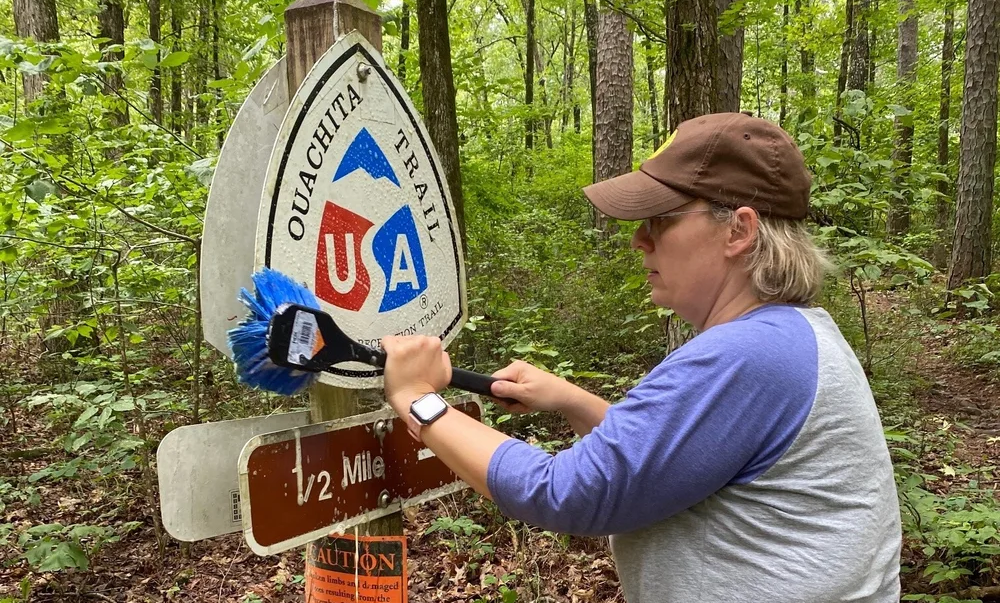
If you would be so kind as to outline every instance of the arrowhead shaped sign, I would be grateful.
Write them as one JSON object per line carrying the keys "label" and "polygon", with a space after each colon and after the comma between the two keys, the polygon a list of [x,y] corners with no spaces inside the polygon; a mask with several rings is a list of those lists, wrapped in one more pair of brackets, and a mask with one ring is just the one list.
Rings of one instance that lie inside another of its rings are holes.
{"label": "arrowhead shaped sign", "polygon": [[[466,317],[465,272],[457,221],[442,169],[427,132],[407,95],[378,54],[356,31],[341,39],[312,67],[289,106],[270,159],[258,219],[254,268],[269,266],[292,276],[315,292],[323,307],[349,336],[375,347],[384,335],[421,334],[441,337],[446,345],[459,333]],[[321,382],[340,387],[368,388],[381,386],[381,370],[346,362],[321,375]]]}

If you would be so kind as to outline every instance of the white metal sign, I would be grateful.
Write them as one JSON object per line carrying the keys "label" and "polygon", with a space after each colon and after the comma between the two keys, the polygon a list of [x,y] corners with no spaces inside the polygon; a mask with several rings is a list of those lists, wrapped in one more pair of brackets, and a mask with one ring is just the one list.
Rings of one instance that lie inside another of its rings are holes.
{"label": "white metal sign", "polygon": [[163,525],[170,535],[181,541],[196,541],[242,530],[242,510],[238,471],[238,464],[241,452],[248,441],[258,435],[306,426],[309,422],[309,411],[301,411],[268,416],[186,426],[172,430],[164,437],[157,449],[157,468]]}
{"label": "white metal sign", "polygon": [[253,89],[239,111],[224,142],[211,184],[204,224],[201,255],[201,298],[205,339],[218,350],[232,358],[226,335],[246,314],[246,309],[237,299],[242,286],[252,290],[251,276],[254,269],[254,244],[257,228],[257,216],[269,158],[288,105],[285,58],[269,69]]}
{"label": "white metal sign", "polygon": [[[381,57],[361,35],[354,32],[338,40],[311,69],[291,102],[271,157],[258,218],[256,267],[270,266],[307,285],[347,335],[375,347],[382,336],[396,334],[440,335],[446,344],[456,336],[465,320],[465,275],[457,222],[442,170],[426,130],[398,81],[386,68]],[[363,388],[380,387],[381,371],[356,363],[344,363],[323,374],[320,381],[340,387]]]}

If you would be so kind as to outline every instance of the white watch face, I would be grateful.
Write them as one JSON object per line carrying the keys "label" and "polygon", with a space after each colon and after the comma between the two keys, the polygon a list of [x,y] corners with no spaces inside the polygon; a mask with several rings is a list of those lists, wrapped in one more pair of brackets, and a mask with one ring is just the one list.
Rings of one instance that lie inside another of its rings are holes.
{"label": "white watch face", "polygon": [[441,397],[436,394],[428,394],[420,398],[411,405],[411,413],[415,415],[419,421],[425,424],[434,419],[445,411],[448,406]]}

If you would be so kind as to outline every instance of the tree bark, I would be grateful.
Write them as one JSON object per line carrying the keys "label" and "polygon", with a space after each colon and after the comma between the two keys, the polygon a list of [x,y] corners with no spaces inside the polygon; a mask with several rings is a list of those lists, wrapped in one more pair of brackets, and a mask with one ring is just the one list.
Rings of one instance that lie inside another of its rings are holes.
{"label": "tree bark", "polygon": [[[732,34],[720,34],[718,45],[718,94],[717,103],[714,110],[721,112],[738,112],[740,109],[744,43],[744,29],[742,26],[735,28]],[[717,0],[717,7],[719,18],[730,7],[732,0]]]}
{"label": "tree bark", "polygon": [[897,79],[902,90],[901,104],[910,110],[911,114],[907,116],[897,116],[895,120],[896,139],[892,154],[894,166],[893,185],[896,190],[902,193],[902,198],[890,197],[890,206],[887,222],[887,231],[893,235],[903,235],[910,229],[910,207],[912,203],[912,191],[908,185],[908,181],[912,162],[914,129],[912,112],[914,108],[913,91],[916,80],[918,15],[913,0],[901,0],[899,7],[900,13],[904,18],[898,27],[897,62]]}
{"label": "tree bark", "polygon": [[524,76],[525,94],[525,103],[527,114],[525,122],[525,148],[529,150],[533,149],[535,124],[534,117],[534,83],[536,50],[535,35],[535,0],[524,0],[524,6],[526,17],[526,56]]}
{"label": "tree bark", "polygon": [[649,95],[649,107],[652,130],[652,147],[654,151],[660,146],[660,138],[659,119],[657,103],[657,92],[654,75],[653,58],[652,60],[653,51],[651,43],[647,35],[643,41],[647,79],[647,84]]}
{"label": "tree bark", "polygon": [[666,132],[671,132],[683,121],[715,111],[718,92],[719,41],[717,24],[718,10],[717,0],[666,0],[668,46],[666,106]]}
{"label": "tree bark", "polygon": [[[621,13],[605,7],[599,14],[599,34],[597,52],[597,88],[595,130],[596,151],[595,160],[596,181],[600,181],[632,171],[633,117],[633,47],[632,34],[628,29],[626,17]],[[594,226],[608,234],[608,218],[595,210]]]}
{"label": "tree bark", "polygon": [[998,20],[1000,13],[1000,0],[970,0],[968,5],[965,62],[964,93],[963,98],[955,231],[953,241],[948,287],[953,290],[968,279],[982,277],[991,271],[991,229],[997,137],[997,101],[998,69],[1000,65],[1000,34]]}
{"label": "tree bark", "polygon": [[597,154],[596,150],[597,132],[597,64],[598,60],[597,55],[599,28],[599,20],[595,0],[584,0],[585,18],[585,24],[587,35],[588,61],[590,88],[591,111],[593,126],[593,132],[591,137],[593,177],[594,182],[598,182],[597,171]]}
{"label": "tree bark", "polygon": [[[951,74],[954,58],[954,0],[946,0],[944,28],[942,47],[941,84],[939,107],[937,160],[941,173],[948,173],[949,153],[951,85]],[[940,269],[946,269],[948,258],[947,236],[951,214],[951,206],[949,202],[951,192],[948,180],[940,180],[937,185],[938,196],[935,205],[935,224],[938,234],[932,249],[932,262]]]}
{"label": "tree bark", "polygon": [[[170,68],[171,92],[170,106],[171,110],[171,127],[177,133],[182,132],[182,66]],[[171,33],[172,37],[171,52],[178,52],[182,33],[182,22],[181,15],[182,11],[181,0],[170,0],[171,20]]]}
{"label": "tree bark", "polygon": [[[18,36],[33,39],[39,42],[53,42],[59,40],[59,27],[55,0],[13,0],[13,7],[15,31]],[[48,79],[48,75],[30,75],[22,72],[22,82],[26,104],[35,100],[41,93]]]}
{"label": "tree bark", "polygon": [[[835,114],[839,119],[843,103],[843,95],[846,89],[850,64],[851,49],[853,46],[855,21],[853,0],[845,0],[845,22],[837,84],[837,92],[835,100]],[[834,121],[834,138],[839,145],[842,132],[842,127],[839,121]]]}
{"label": "tree bark", "polygon": [[417,12],[420,76],[425,118],[430,136],[439,156],[448,184],[464,248],[466,244],[464,209],[464,200],[460,167],[454,79],[452,70],[450,42],[448,30],[448,6],[446,0],[417,0],[416,7]]}
{"label": "tree bark", "polygon": [[410,48],[410,12],[409,3],[404,0],[401,12],[401,37],[398,61],[397,76],[400,82],[406,87],[406,56]]}
{"label": "tree bark", "polygon": [[577,16],[576,5],[570,7],[570,18],[567,29],[564,22],[563,37],[563,85],[561,93],[561,124],[560,133],[565,132],[568,124],[571,107],[575,116],[580,109],[573,93],[573,88],[575,77],[575,58],[577,34]]}
{"label": "tree bark", "polygon": [[[157,64],[152,71],[148,99],[149,109],[155,122],[162,124],[163,111],[162,80],[159,64],[160,54],[157,48]],[[148,0],[149,22],[149,37],[157,46],[161,41],[161,0]]]}
{"label": "tree bark", "polygon": [[[221,67],[219,55],[219,33],[220,5],[224,0],[210,0],[212,7],[212,21],[211,25],[212,33],[212,71],[213,79],[217,80],[221,79]],[[217,128],[217,148],[221,148],[224,141],[225,133],[223,127]],[[217,88],[215,90],[216,107],[218,107],[222,100],[221,90]],[[215,110],[217,126],[222,118],[221,112]]]}
{"label": "tree bark", "polygon": [[122,5],[119,0],[101,0],[98,17],[99,31],[99,37],[109,39],[99,45],[103,52],[102,60],[106,62],[120,63],[110,67],[104,75],[104,92],[106,96],[110,97],[115,106],[110,116],[110,122],[113,127],[118,127],[128,123],[127,105],[118,96],[124,88],[120,62],[124,56],[124,49],[112,50],[104,50],[115,45],[121,47],[124,43],[124,14]]}
{"label": "tree bark", "polygon": [[802,32],[799,51],[801,80],[800,89],[802,99],[800,103],[800,110],[798,121],[801,128],[802,123],[813,119],[816,115],[815,99],[816,95],[815,80],[815,57],[806,44],[806,36],[809,25],[809,18],[803,16],[804,12],[808,12],[808,0],[795,0],[795,13],[801,24]]}
{"label": "tree bark", "polygon": [[782,22],[782,54],[781,71],[780,94],[779,125],[784,126],[787,115],[788,93],[788,56],[787,31],[789,23],[789,5],[787,0],[783,3]]}
{"label": "tree bark", "polygon": [[870,10],[871,0],[858,0],[855,10],[851,55],[847,81],[847,90],[867,91],[870,72],[870,52],[868,22],[868,14]]}

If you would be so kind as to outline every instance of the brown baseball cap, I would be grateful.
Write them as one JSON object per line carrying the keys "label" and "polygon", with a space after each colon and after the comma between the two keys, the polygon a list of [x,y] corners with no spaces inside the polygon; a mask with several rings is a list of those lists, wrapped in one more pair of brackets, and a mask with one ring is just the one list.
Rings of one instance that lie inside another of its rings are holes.
{"label": "brown baseball cap", "polygon": [[659,149],[635,171],[585,187],[583,192],[597,209],[612,217],[625,220],[640,220],[668,212],[697,199],[712,201],[731,207],[750,206],[765,215],[794,219],[805,219],[808,209],[811,179],[802,154],[793,140],[782,128],[770,122],[741,113],[715,113],[683,121]]}

